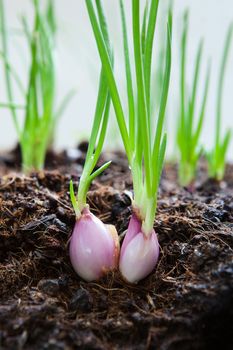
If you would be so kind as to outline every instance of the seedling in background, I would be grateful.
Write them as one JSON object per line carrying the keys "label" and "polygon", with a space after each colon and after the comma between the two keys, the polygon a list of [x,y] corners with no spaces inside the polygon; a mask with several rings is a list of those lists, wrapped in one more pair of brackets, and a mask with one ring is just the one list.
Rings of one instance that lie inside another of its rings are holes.
{"label": "seedling in background", "polygon": [[71,237],[70,246],[70,256],[71,262],[75,270],[81,277],[87,281],[97,280],[107,272],[117,267],[119,252],[119,241],[117,233],[113,225],[105,225],[95,216],[90,211],[87,202],[87,195],[91,182],[102,172],[109,166],[111,162],[106,163],[96,170],[94,169],[99,158],[103,145],[106,133],[109,115],[110,101],[110,97],[103,71],[102,70],[100,78],[99,89],[93,125],[84,166],[78,188],[77,198],[75,197],[72,180],[70,184],[70,196],[76,215],[76,223]]}
{"label": "seedling in background", "polygon": [[183,18],[183,29],[181,41],[180,77],[180,102],[178,119],[177,142],[180,156],[179,165],[179,182],[183,187],[190,184],[195,180],[197,164],[201,153],[200,138],[203,127],[203,123],[205,115],[210,75],[210,64],[208,67],[206,75],[204,89],[198,118],[195,124],[195,114],[197,107],[197,95],[199,80],[203,48],[203,41],[200,41],[195,60],[194,74],[190,92],[187,86],[186,75],[187,53],[188,25],[188,12],[186,11]]}
{"label": "seedling in background", "polygon": [[208,167],[208,171],[209,177],[213,178],[217,180],[222,180],[224,176],[225,169],[226,157],[230,142],[231,138],[231,131],[229,128],[221,139],[222,114],[222,103],[224,82],[227,62],[229,54],[232,37],[233,29],[233,24],[231,24],[227,32],[224,47],[220,69],[219,74],[218,85],[217,89],[216,110],[215,133],[215,142],[212,151],[207,154]]}
{"label": "seedling in background", "polygon": [[[157,204],[157,195],[166,147],[166,135],[163,135],[163,125],[169,85],[171,64],[171,37],[172,17],[170,12],[169,14],[167,33],[166,61],[162,92],[155,134],[153,137],[150,125],[151,115],[150,101],[151,83],[151,72],[152,52],[159,0],[148,1],[148,11],[144,10],[144,18],[142,26],[140,16],[140,0],[132,0],[132,18],[134,53],[135,70],[132,69],[127,34],[128,29],[126,21],[123,1],[119,1],[121,14],[123,36],[128,105],[128,116],[124,113],[111,62],[109,49],[110,45],[108,39],[106,22],[100,0],[95,0],[98,16],[97,16],[91,0],[86,0],[86,4],[109,89],[122,139],[132,174],[134,192],[132,205],[133,213],[121,248],[120,261],[120,270],[124,278],[130,282],[134,283],[146,277],[154,268],[157,262],[159,254],[159,246],[157,236],[153,228]],[[133,71],[136,75],[136,91],[133,91],[132,76]]]}
{"label": "seedling in background", "polygon": [[[56,27],[54,9],[52,0],[48,0],[45,14],[40,9],[38,0],[33,0],[34,8],[34,22],[32,31],[31,32],[25,18],[23,18],[23,24],[25,37],[29,45],[31,63],[29,68],[28,77],[28,85],[26,91],[19,77],[10,62],[8,51],[8,38],[5,20],[4,4],[3,0],[0,0],[1,31],[2,43],[2,50],[1,55],[4,65],[5,76],[8,101],[7,105],[11,111],[21,150],[22,160],[22,169],[26,174],[32,170],[39,170],[43,168],[47,149],[51,144],[54,135],[54,131],[57,121],[71,97],[70,93],[66,96],[57,111],[55,109],[55,100],[56,84],[54,54],[55,50],[55,39]],[[22,129],[20,126],[17,106],[14,102],[14,83],[23,95],[25,106],[25,116]]]}

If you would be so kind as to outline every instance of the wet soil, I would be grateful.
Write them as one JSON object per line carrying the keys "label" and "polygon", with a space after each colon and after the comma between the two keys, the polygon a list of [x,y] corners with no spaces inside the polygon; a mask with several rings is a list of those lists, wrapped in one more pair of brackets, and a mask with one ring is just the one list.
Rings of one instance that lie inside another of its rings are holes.
{"label": "wet soil", "polygon": [[[77,187],[85,153],[85,143],[77,151],[56,155],[52,152],[48,155],[46,171],[25,176],[20,174],[17,150],[0,157],[0,340],[0,349],[44,349],[48,350],[67,349],[138,349],[174,350],[211,349],[229,350],[233,348],[233,179],[233,167],[228,165],[225,180],[221,184],[207,179],[204,164],[200,168],[197,182],[194,187],[186,189],[178,187],[176,179],[176,166],[166,165],[161,181],[155,229],[158,234],[161,250],[159,262],[154,272],[138,285],[128,285],[121,278],[118,272],[112,273],[98,282],[86,283],[75,274],[69,262],[68,243],[75,220],[68,193],[69,183],[71,177]],[[93,184],[88,198],[92,211],[106,223],[115,224],[122,239],[131,213],[130,206],[131,179],[126,160],[120,152],[112,154],[105,154],[102,158],[113,159],[112,165]]]}

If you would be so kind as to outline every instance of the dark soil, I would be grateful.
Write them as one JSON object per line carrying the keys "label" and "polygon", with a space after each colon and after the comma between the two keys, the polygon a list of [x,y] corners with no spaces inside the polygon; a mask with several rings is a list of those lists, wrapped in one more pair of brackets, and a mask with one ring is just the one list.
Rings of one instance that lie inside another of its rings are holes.
{"label": "dark soil", "polygon": [[[161,247],[160,259],[155,271],[148,278],[136,285],[127,285],[116,272],[95,283],[86,283],[75,274],[69,262],[68,243],[75,219],[69,198],[68,189],[71,176],[77,186],[85,154],[85,144],[76,152],[71,155],[64,152],[56,156],[51,151],[47,160],[47,171],[26,177],[19,174],[19,155],[16,150],[0,158],[0,349],[44,349],[48,350],[67,349],[138,349],[174,350],[211,349],[229,350],[233,349],[233,194],[233,167],[228,166],[225,181],[220,184],[206,179],[205,166],[201,166],[196,187],[181,189],[176,182],[176,170],[174,165],[167,165],[162,178],[159,196],[158,212],[155,224]],[[89,196],[89,201],[92,211],[106,223],[115,224],[121,237],[126,228],[130,215],[130,193],[132,185],[126,161],[120,152],[105,156],[113,159],[112,165],[92,186]]]}

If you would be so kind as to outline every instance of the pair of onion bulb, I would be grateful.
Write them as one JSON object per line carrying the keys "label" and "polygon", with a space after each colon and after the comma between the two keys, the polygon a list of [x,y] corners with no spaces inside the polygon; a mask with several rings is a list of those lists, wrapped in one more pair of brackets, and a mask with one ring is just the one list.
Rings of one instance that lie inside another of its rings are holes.
{"label": "pair of onion bulb", "polygon": [[154,268],[158,260],[159,254],[159,245],[157,236],[154,230],[149,234],[142,233],[142,221],[133,213],[121,247],[120,247],[118,234],[114,226],[104,224],[101,220],[91,213],[87,206],[82,212],[81,216],[77,220],[71,237],[69,250],[71,262],[74,269],[80,277],[87,281],[98,280],[110,271],[115,270],[119,267],[120,272],[125,280],[130,283],[136,283],[150,274]]}

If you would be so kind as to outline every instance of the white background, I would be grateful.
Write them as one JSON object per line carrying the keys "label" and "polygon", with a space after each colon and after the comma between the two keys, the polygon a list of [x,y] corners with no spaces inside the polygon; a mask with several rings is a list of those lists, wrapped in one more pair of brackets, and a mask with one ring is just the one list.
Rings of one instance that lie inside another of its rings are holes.
{"label": "white background", "polygon": [[[62,118],[57,130],[56,146],[60,148],[73,146],[80,140],[89,134],[95,105],[100,65],[99,59],[86,9],[84,0],[54,0],[56,7],[58,21],[57,60],[58,82],[57,102],[61,101],[62,96],[71,88],[75,88],[77,92]],[[207,60],[211,56],[212,66],[211,85],[204,129],[202,136],[202,141],[209,148],[213,140],[216,97],[217,78],[224,39],[228,26],[233,19],[233,0],[174,0],[173,60],[168,117],[169,144],[168,153],[172,154],[174,146],[173,134],[177,108],[177,93],[179,88],[178,71],[178,63],[182,13],[186,8],[190,8],[190,20],[188,70],[188,77],[192,76],[194,58],[199,40],[202,36],[205,41],[205,45],[203,61],[203,69],[201,79],[203,83]],[[5,0],[5,4],[10,38],[11,61],[26,84],[26,74],[28,63],[28,55],[24,38],[19,34],[20,22],[20,14],[25,13],[32,22],[33,12],[30,0]],[[121,32],[119,20],[118,0],[103,0],[114,46],[116,59],[116,68],[118,79],[122,86],[124,68],[118,62],[122,59],[121,50],[122,52]],[[233,126],[233,45],[232,45],[224,88],[223,111],[223,127]],[[5,110],[0,110],[0,149],[10,148],[15,142],[16,138],[10,114]],[[106,146],[115,146],[118,142],[117,131],[116,127],[112,124]],[[5,101],[5,88],[1,70],[0,86],[0,101]],[[128,17],[130,14],[130,0],[125,0]],[[16,91],[15,96],[16,102],[22,103],[20,96]],[[229,158],[233,159],[233,141],[229,153]],[[162,7],[167,0],[161,0]],[[130,16],[127,21],[130,27]],[[164,11],[160,7],[160,14]],[[111,115],[114,120],[113,111]]]}

